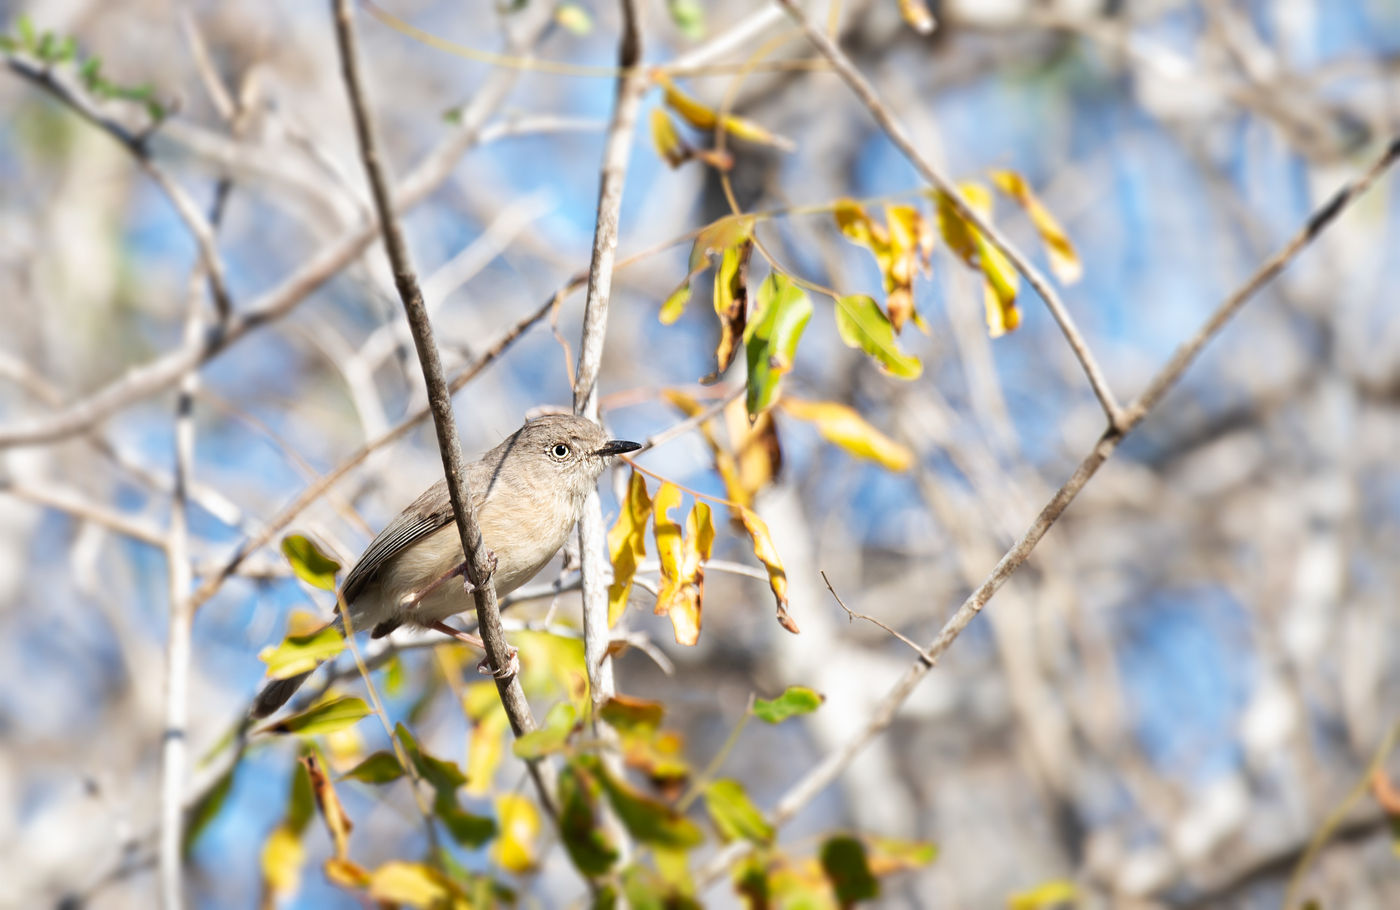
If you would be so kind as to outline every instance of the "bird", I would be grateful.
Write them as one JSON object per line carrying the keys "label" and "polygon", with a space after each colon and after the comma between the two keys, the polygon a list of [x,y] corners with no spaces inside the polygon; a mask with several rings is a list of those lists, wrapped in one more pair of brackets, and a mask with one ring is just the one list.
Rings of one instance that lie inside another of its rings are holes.
{"label": "bird", "polygon": [[[466,469],[464,480],[493,570],[491,580],[500,598],[524,584],[550,561],[579,519],[588,496],[613,457],[643,448],[639,443],[609,438],[598,424],[584,417],[552,414],[530,420]],[[370,629],[372,638],[381,638],[402,625],[436,629],[460,638],[465,636],[442,622],[472,605],[472,586],[465,578],[465,561],[445,480],[439,480],[408,505],[374,538],[349,571],[339,591],[337,615],[329,625],[345,635],[345,610],[352,630]],[[287,702],[315,669],[288,678],[269,681],[257,696],[249,712],[253,718],[267,717]]]}

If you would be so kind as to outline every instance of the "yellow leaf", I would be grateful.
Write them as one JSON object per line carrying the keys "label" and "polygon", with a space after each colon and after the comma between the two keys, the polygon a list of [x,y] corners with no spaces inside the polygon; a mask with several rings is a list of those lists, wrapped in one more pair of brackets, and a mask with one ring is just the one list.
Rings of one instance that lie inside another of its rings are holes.
{"label": "yellow leaf", "polygon": [[1007,901],[1008,910],[1044,910],[1078,902],[1078,892],[1074,882],[1063,880],[1052,880],[1034,888],[1011,895]]}
{"label": "yellow leaf", "polygon": [[653,527],[663,586],[677,577],[680,569],[682,548],[682,527],[669,516],[669,512],[681,503],[682,491],[672,483],[662,483],[658,489],[652,503]]}
{"label": "yellow leaf", "polygon": [[592,17],[585,8],[576,3],[565,2],[556,7],[554,16],[557,23],[573,34],[580,36],[586,35],[592,30],[593,24]]}
{"label": "yellow leaf", "polygon": [[795,418],[813,423],[822,437],[856,456],[873,460],[892,471],[906,471],[913,462],[913,454],[910,449],[885,435],[866,422],[856,410],[837,402],[811,402],[784,396],[780,403],[782,409]]}
{"label": "yellow leaf", "polygon": [[738,509],[741,522],[752,541],[755,556],[764,566],[768,573],[771,589],[777,602],[777,617],[779,622],[786,630],[795,634],[799,632],[797,625],[787,611],[787,583],[786,574],[766,523],[758,515],[748,508]]}
{"label": "yellow leaf", "polygon": [[669,115],[661,108],[657,107],[652,110],[650,119],[652,140],[657,152],[671,168],[675,168],[690,158],[692,153],[689,147],[682,139]]}
{"label": "yellow leaf", "polygon": [[332,839],[335,858],[346,859],[348,850],[348,837],[353,829],[353,825],[344,810],[335,792],[334,787],[322,768],[314,752],[302,756],[300,760],[306,768],[316,803],[321,812],[325,824]]}
{"label": "yellow leaf", "polygon": [[305,859],[305,851],[299,836],[285,825],[281,825],[272,832],[264,843],[261,854],[261,866],[264,880],[269,891],[276,897],[286,896],[297,892],[300,881],[300,871]]}
{"label": "yellow leaf", "polygon": [[617,519],[608,536],[609,551],[615,577],[609,588],[609,626],[615,625],[626,608],[637,566],[645,555],[645,532],[651,505],[644,478],[634,469],[629,479],[628,492]]}
{"label": "yellow leaf", "polygon": [[899,0],[901,14],[905,21],[917,32],[924,35],[931,34],[937,23],[924,0]]}
{"label": "yellow leaf", "polygon": [[739,344],[745,333],[748,305],[747,277],[749,260],[753,246],[752,240],[746,237],[735,245],[724,249],[713,287],[714,308],[720,322],[721,336],[716,351],[716,371],[701,381],[707,384],[718,380],[731,364],[738,351]]}
{"label": "yellow leaf", "polygon": [[[987,320],[991,337],[997,337],[1018,327],[1020,323],[1020,314],[1015,302],[1019,289],[1019,275],[1003,253],[973,225],[964,220],[954,207],[950,197],[940,191],[938,197],[940,227],[947,242],[965,261],[978,267],[983,273],[986,285],[985,298]],[[985,219],[991,217],[991,199],[989,191],[976,182],[965,182],[959,185],[959,192],[970,207]],[[975,259],[969,252],[969,243],[975,252]]]}
{"label": "yellow leaf", "polygon": [[742,497],[728,497],[744,505],[750,504],[759,491],[771,483],[781,469],[782,455],[779,441],[770,411],[763,411],[750,422],[746,402],[736,399],[724,409],[725,426],[733,449],[732,459],[736,472],[735,479],[742,488]]}
{"label": "yellow leaf", "polygon": [[366,887],[369,883],[371,877],[369,872],[351,860],[342,858],[329,858],[324,864],[323,869],[326,876],[332,883],[346,888],[357,889]]}
{"label": "yellow leaf", "polygon": [[424,910],[430,910],[452,900],[453,894],[451,889],[439,873],[423,864],[400,861],[390,861],[375,869],[370,878],[369,887],[370,897],[375,900],[403,904]]}
{"label": "yellow leaf", "polygon": [[534,803],[527,798],[518,794],[508,793],[496,797],[495,804],[500,834],[492,847],[492,855],[497,863],[512,874],[521,874],[533,869],[537,862],[538,840],[541,828],[540,814]]}
{"label": "yellow leaf", "polygon": [[836,201],[833,210],[833,216],[841,232],[852,241],[873,250],[888,243],[883,228],[871,219],[863,207],[853,199],[841,198]]}
{"label": "yellow leaf", "polygon": [[463,695],[463,706],[472,728],[465,771],[467,794],[480,797],[491,792],[494,776],[504,754],[504,738],[508,728],[508,719],[493,681],[483,681],[468,685]]}
{"label": "yellow leaf", "polygon": [[1058,221],[1033,192],[1023,176],[1013,171],[1003,170],[991,172],[991,179],[996,186],[1014,199],[1024,208],[1045,245],[1051,268],[1061,283],[1072,284],[1082,276],[1082,265],[1076,250]]}
{"label": "yellow leaf", "polygon": [[[713,131],[721,121],[716,111],[679,89],[671,79],[663,74],[658,74],[657,79],[663,86],[665,104],[673,110],[683,119],[697,129]],[[724,130],[734,137],[791,151],[794,147],[793,143],[784,137],[772,133],[752,121],[732,115],[726,115],[722,122]]]}
{"label": "yellow leaf", "polygon": [[754,217],[750,215],[731,215],[717,220],[699,231],[692,245],[689,259],[687,276],[665,300],[659,313],[659,320],[666,325],[672,324],[678,319],[690,297],[690,285],[694,278],[707,268],[713,257],[732,247],[736,246],[752,237]]}

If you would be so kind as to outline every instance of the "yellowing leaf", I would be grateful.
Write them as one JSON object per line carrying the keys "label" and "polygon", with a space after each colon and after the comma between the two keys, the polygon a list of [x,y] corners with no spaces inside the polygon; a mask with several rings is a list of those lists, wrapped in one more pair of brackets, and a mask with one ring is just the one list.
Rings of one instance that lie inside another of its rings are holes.
{"label": "yellowing leaf", "polygon": [[1061,283],[1072,284],[1082,276],[1082,266],[1076,250],[1058,221],[1033,192],[1023,176],[1012,170],[993,171],[990,176],[996,186],[1016,201],[1024,208],[1045,245],[1051,268]]}
{"label": "yellowing leaf", "polygon": [[659,318],[662,323],[668,325],[674,323],[678,319],[689,299],[691,281],[710,264],[713,257],[752,238],[754,219],[752,215],[731,215],[720,219],[702,229],[697,235],[690,252],[687,276],[668,297],[661,307]]}
{"label": "yellowing leaf", "polygon": [[800,686],[790,686],[778,698],[770,700],[755,699],[752,711],[755,717],[769,724],[777,724],[791,717],[810,713],[818,709],[824,701],[824,696],[809,688]]}
{"label": "yellowing leaf", "polygon": [[676,168],[691,157],[691,150],[681,137],[670,117],[663,108],[653,108],[650,116],[651,136],[658,155],[672,168]]}
{"label": "yellowing leaf", "polygon": [[513,751],[516,756],[523,759],[535,759],[562,750],[565,746],[577,720],[578,712],[572,703],[566,701],[557,703],[550,710],[543,725],[518,737],[514,742]]}
{"label": "yellowing leaf", "polygon": [[1011,895],[1007,901],[1008,910],[1049,910],[1063,905],[1078,903],[1078,891],[1074,882],[1063,880],[1052,880],[1032,889]]}
{"label": "yellowing leaf", "polygon": [[302,535],[292,534],[283,538],[281,548],[297,577],[317,588],[334,592],[336,574],[340,568],[340,563],[325,554],[313,541]]}
{"label": "yellowing leaf", "polygon": [[345,813],[332,784],[314,754],[304,754],[300,759],[307,772],[316,804],[321,813],[323,820],[332,839],[334,857],[338,859],[347,859],[348,836],[353,829],[353,825]]}
{"label": "yellowing leaf", "polygon": [[565,2],[556,7],[554,15],[555,21],[561,26],[575,35],[580,36],[587,35],[593,29],[593,22],[590,13],[579,4],[571,2]]}
{"label": "yellowing leaf", "polygon": [[[712,131],[721,123],[719,113],[679,89],[671,79],[663,74],[658,74],[657,79],[664,88],[664,102],[683,119],[698,129]],[[726,115],[722,122],[724,131],[737,138],[756,143],[769,145],[790,152],[795,147],[790,140],[772,133],[752,121],[733,115]]]}
{"label": "yellowing leaf", "polygon": [[[1019,289],[1019,275],[1003,253],[959,213],[950,196],[937,190],[939,224],[946,242],[966,262],[982,271],[985,281],[986,316],[991,337],[998,337],[1019,327],[1020,314],[1015,302]],[[966,182],[959,185],[959,192],[970,207],[985,219],[991,217],[991,198],[988,190],[976,182]]]}
{"label": "yellowing leaf", "polygon": [[852,906],[859,901],[874,899],[880,895],[879,883],[870,870],[864,844],[858,839],[848,836],[839,836],[828,839],[823,845],[820,854],[821,865],[836,894],[838,903],[844,907]]}
{"label": "yellowing leaf", "polygon": [[627,494],[615,523],[608,533],[608,543],[613,572],[613,581],[609,588],[609,626],[615,625],[626,608],[636,570],[646,552],[645,532],[651,509],[651,503],[643,476],[634,469],[630,475]]}
{"label": "yellowing leaf", "polygon": [[770,409],[750,420],[745,403],[736,399],[724,408],[725,427],[732,447],[737,483],[743,488],[741,497],[732,495],[729,498],[743,505],[750,504],[759,491],[770,484],[781,470],[782,451]]}
{"label": "yellowing leaf", "polygon": [[918,272],[927,270],[933,243],[933,231],[916,207],[909,205],[886,205],[886,226],[874,221],[860,204],[851,199],[840,199],[834,206],[833,215],[841,232],[853,242],[871,250],[882,276],[883,286],[887,296],[886,308],[891,324],[897,334],[911,318],[924,327],[914,308],[913,281]]}
{"label": "yellowing leaf", "polygon": [[783,274],[775,271],[771,273],[760,288],[755,315],[744,334],[748,371],[746,404],[749,415],[756,415],[767,408],[777,397],[782,376],[791,370],[798,343],[812,312],[812,306],[806,294]]}
{"label": "yellowing leaf", "polygon": [[596,756],[581,756],[577,761],[579,767],[587,770],[588,774],[598,781],[622,824],[633,838],[645,844],[674,849],[690,849],[702,843],[705,837],[698,826],[664,803],[643,795],[621,781],[614,779]]}
{"label": "yellowing leaf", "polygon": [[279,646],[267,646],[259,652],[259,659],[267,664],[267,675],[272,679],[284,679],[313,670],[322,662],[340,653],[345,647],[344,637],[332,625],[325,625],[313,632],[301,635],[289,635]]}
{"label": "yellowing leaf", "polygon": [[662,584],[656,608],[657,614],[666,613],[671,620],[677,643],[686,646],[697,644],[700,630],[704,580],[702,563],[710,558],[715,532],[709,506],[702,502],[696,502],[687,518],[685,534],[673,575],[669,574],[663,561]]}
{"label": "yellowing leaf", "polygon": [[367,887],[371,878],[370,873],[358,864],[346,858],[333,857],[325,861],[323,869],[328,880],[341,887],[352,889],[361,889]]}
{"label": "yellowing leaf", "polygon": [[492,847],[492,855],[496,863],[512,874],[521,874],[533,869],[538,860],[538,840],[541,829],[540,813],[534,803],[527,798],[518,794],[507,793],[496,797],[495,804],[500,834]]}
{"label": "yellowing leaf", "polygon": [[792,417],[813,423],[823,438],[857,456],[876,461],[891,471],[905,471],[913,462],[913,453],[909,448],[884,435],[869,424],[852,408],[836,402],[811,402],[784,396],[779,406]]}
{"label": "yellowing leaf", "polygon": [[264,732],[284,734],[293,733],[303,736],[331,733],[353,725],[372,711],[361,698],[347,696],[325,701],[264,728]]}
{"label": "yellowing leaf", "polygon": [[737,353],[740,339],[745,335],[748,297],[747,284],[748,265],[753,246],[752,239],[746,238],[735,245],[724,249],[714,283],[714,308],[720,322],[721,336],[716,351],[716,370],[700,381],[707,384],[716,382],[729,367]]}
{"label": "yellowing leaf", "polygon": [[740,508],[738,512],[741,523],[751,538],[755,555],[767,570],[771,589],[777,602],[777,620],[788,631],[795,634],[800,631],[796,623],[787,612],[787,581],[785,572],[766,523],[749,508]]}
{"label": "yellowing leaf", "polygon": [[930,843],[882,837],[871,837],[866,840],[870,870],[878,877],[923,867],[933,862],[938,852],[936,846]]}
{"label": "yellowing leaf", "polygon": [[712,820],[725,841],[744,839],[759,844],[769,844],[774,836],[774,828],[750,799],[740,782],[721,778],[709,784],[704,791],[706,806]]}
{"label": "yellowing leaf", "polygon": [[282,825],[275,829],[264,843],[261,853],[260,862],[264,881],[269,892],[275,897],[284,897],[297,892],[300,882],[300,871],[305,859],[305,850],[298,835],[286,826]]}
{"label": "yellowing leaf", "polygon": [[481,797],[491,792],[495,772],[504,755],[504,738],[508,728],[508,718],[502,705],[494,682],[482,681],[468,685],[463,696],[463,707],[472,728],[468,749],[466,773],[467,780],[466,789],[469,795]]}
{"label": "yellowing leaf", "polygon": [[636,732],[648,735],[655,732],[664,717],[665,707],[663,702],[651,700],[625,695],[615,695],[608,698],[600,710],[600,716],[606,723],[622,732]]}
{"label": "yellowing leaf", "polygon": [[898,350],[893,326],[872,298],[866,295],[846,295],[835,300],[835,314],[838,333],[847,346],[860,349],[873,358],[888,373],[901,379],[914,379],[922,374],[922,365],[918,358]]}
{"label": "yellowing leaf", "polygon": [[375,900],[406,905],[423,910],[432,910],[452,900],[453,891],[442,874],[421,863],[412,863],[401,861],[390,861],[374,870],[370,877],[369,886],[370,897]]}

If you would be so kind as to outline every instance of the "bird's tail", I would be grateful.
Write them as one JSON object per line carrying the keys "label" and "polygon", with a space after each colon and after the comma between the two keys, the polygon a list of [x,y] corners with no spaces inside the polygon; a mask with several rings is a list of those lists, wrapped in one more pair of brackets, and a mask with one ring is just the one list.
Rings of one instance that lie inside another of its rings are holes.
{"label": "bird's tail", "polygon": [[[270,680],[257,695],[249,711],[250,716],[255,719],[262,719],[272,714],[288,701],[302,684],[316,671],[313,669],[290,677]],[[328,625],[334,628],[343,635],[345,630],[341,618],[338,614],[334,621]]]}

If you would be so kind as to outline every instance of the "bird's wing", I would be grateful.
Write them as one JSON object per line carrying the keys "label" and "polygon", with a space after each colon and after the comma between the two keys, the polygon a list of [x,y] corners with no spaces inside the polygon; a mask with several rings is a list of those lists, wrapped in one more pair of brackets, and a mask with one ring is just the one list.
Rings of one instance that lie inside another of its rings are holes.
{"label": "bird's wing", "polygon": [[446,491],[446,481],[440,480],[421,495],[389,523],[373,540],[349,572],[342,587],[342,596],[346,603],[352,603],[385,564],[406,548],[429,536],[453,521],[453,515]]}

